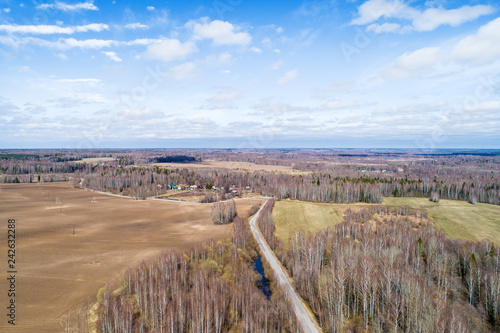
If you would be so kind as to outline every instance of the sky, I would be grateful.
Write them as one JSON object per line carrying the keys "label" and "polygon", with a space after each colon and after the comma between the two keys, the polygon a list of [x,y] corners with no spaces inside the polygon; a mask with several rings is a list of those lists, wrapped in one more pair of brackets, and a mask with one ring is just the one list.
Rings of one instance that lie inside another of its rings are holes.
{"label": "sky", "polygon": [[297,1],[216,0],[204,1],[38,0],[22,1],[0,0],[0,149],[39,148],[412,148],[428,150],[440,148],[500,148],[500,6],[493,0],[431,0],[425,1],[379,0]]}

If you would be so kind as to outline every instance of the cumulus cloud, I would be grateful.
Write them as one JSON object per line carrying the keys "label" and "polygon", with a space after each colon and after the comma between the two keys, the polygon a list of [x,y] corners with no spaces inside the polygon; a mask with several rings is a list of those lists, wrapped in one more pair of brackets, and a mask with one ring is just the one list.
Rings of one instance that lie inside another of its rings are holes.
{"label": "cumulus cloud", "polygon": [[147,6],[147,10],[150,11],[154,11],[155,9],[155,7],[153,6]]}
{"label": "cumulus cloud", "polygon": [[100,32],[104,30],[108,30],[109,26],[105,24],[100,24],[94,23],[90,24],[78,26],[62,27],[55,25],[0,25],[0,30],[9,33],[34,34],[72,34],[78,32],[86,32],[91,31],[96,32]]}
{"label": "cumulus cloud", "polygon": [[[466,22],[474,20],[481,16],[490,14],[494,12],[493,6],[481,5],[470,6],[466,5],[459,8],[453,9],[445,9],[441,7],[433,8],[428,8],[424,10],[420,10],[407,5],[403,0],[368,0],[358,7],[358,17],[351,21],[351,25],[364,25],[372,23],[366,29],[376,33],[399,32],[405,32],[410,30],[421,31],[432,31],[442,25],[458,26]],[[374,23],[381,19],[396,19],[404,21],[411,21],[409,25],[404,26],[391,22],[383,23],[385,24]]]}
{"label": "cumulus cloud", "polygon": [[407,52],[397,58],[393,64],[387,69],[384,74],[387,79],[400,79],[408,77],[414,74],[418,74],[427,73],[434,69],[448,65],[453,63],[462,66],[465,64],[472,66],[483,65],[495,62],[500,58],[500,45],[497,40],[500,40],[500,18],[497,18],[480,27],[476,33],[466,36],[450,47],[425,47],[411,52]]}
{"label": "cumulus cloud", "polygon": [[112,60],[116,62],[120,62],[123,60],[119,57],[118,57],[117,53],[109,51],[110,52],[107,52],[103,51],[102,53],[104,54]]}
{"label": "cumulus cloud", "polygon": [[139,23],[131,23],[124,26],[126,27],[124,28],[133,30],[140,29],[148,29],[149,27],[150,26]]}
{"label": "cumulus cloud", "polygon": [[457,43],[451,52],[451,57],[456,60],[463,61],[470,61],[478,63],[486,63],[500,58],[500,18],[496,18],[496,19],[479,28],[478,32],[476,34],[470,35],[464,38]]}
{"label": "cumulus cloud", "polygon": [[209,22],[207,18],[203,18],[200,23],[192,20],[186,24],[187,27],[192,29],[196,39],[211,39],[215,45],[248,45],[251,41],[251,35],[245,32],[235,32],[235,27],[231,23],[224,21],[216,20]]}
{"label": "cumulus cloud", "polygon": [[298,75],[298,70],[292,70],[287,72],[284,75],[278,79],[277,82],[280,85],[282,85],[290,82],[294,80]]}
{"label": "cumulus cloud", "polygon": [[93,1],[83,2],[84,3],[69,4],[57,1],[53,4],[41,4],[36,7],[38,9],[56,9],[64,11],[70,11],[89,10],[98,11],[99,9],[93,3]]}
{"label": "cumulus cloud", "polygon": [[147,49],[144,54],[149,59],[159,60],[167,62],[175,60],[180,60],[184,59],[189,55],[193,53],[198,51],[194,43],[190,42],[182,43],[176,39],[164,39],[156,43],[149,45]]}

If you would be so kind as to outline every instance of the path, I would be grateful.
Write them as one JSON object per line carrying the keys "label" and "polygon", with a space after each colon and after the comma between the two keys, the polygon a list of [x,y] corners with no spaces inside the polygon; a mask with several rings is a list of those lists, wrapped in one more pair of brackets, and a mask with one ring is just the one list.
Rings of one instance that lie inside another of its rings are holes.
{"label": "path", "polygon": [[317,325],[310,316],[308,310],[306,309],[291,283],[287,274],[283,269],[277,259],[260,232],[256,224],[263,207],[266,205],[264,204],[258,212],[253,217],[250,221],[250,228],[264,256],[275,273],[275,276],[278,280],[279,285],[283,287],[291,303],[299,323],[302,327],[304,332],[308,333],[312,332],[316,333],[320,332]]}

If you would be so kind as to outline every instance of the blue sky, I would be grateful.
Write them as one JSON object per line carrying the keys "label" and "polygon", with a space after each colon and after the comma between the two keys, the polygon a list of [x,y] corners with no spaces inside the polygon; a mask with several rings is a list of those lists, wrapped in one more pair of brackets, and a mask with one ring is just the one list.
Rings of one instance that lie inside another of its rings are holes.
{"label": "blue sky", "polygon": [[427,1],[378,0],[320,1],[260,1],[238,0],[192,1],[54,1],[50,0],[20,1],[0,0],[0,148],[217,147],[258,148],[288,147],[403,147],[427,149],[440,148],[500,148],[500,8],[493,0],[466,1],[443,0]]}

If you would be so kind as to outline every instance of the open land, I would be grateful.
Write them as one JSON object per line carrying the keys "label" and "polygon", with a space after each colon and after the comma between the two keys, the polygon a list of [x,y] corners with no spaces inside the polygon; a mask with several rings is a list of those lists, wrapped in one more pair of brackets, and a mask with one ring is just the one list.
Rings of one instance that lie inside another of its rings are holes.
{"label": "open land", "polygon": [[74,162],[77,163],[90,163],[105,162],[114,161],[115,159],[116,158],[108,157],[100,157],[96,158],[84,158]]}
{"label": "open land", "polygon": [[257,164],[248,162],[226,161],[204,160],[206,161],[195,163],[155,163],[154,165],[165,167],[176,168],[185,168],[189,167],[198,168],[223,168],[235,170],[247,171],[251,172],[258,171],[277,172],[288,173],[300,173],[300,171],[295,169],[290,166]]}
{"label": "open land", "polygon": [[452,200],[441,200],[437,203],[434,203],[425,198],[398,198],[388,197],[384,199],[384,204],[392,206],[406,206],[411,208],[424,209],[427,211],[429,217],[434,221],[435,225],[443,231],[448,238],[458,238],[473,241],[480,241],[486,239],[500,246],[500,206],[481,203],[474,205],[468,203],[464,201]]}
{"label": "open land", "polygon": [[[0,217],[3,222],[11,218],[16,219],[17,305],[16,332],[66,332],[66,316],[71,312],[72,331],[79,331],[74,326],[76,320],[84,320],[79,317],[86,312],[88,305],[95,300],[97,291],[108,283],[120,280],[126,270],[134,267],[141,262],[154,259],[163,251],[174,249],[181,251],[210,238],[221,239],[230,234],[233,225],[214,225],[210,223],[211,205],[181,204],[170,202],[125,199],[71,188],[67,183],[48,183],[44,184],[0,184]],[[237,210],[241,216],[246,216],[246,212],[257,200],[237,200]],[[7,228],[4,222],[0,231],[3,243],[7,238]],[[9,331],[4,319],[0,324],[0,332]],[[6,280],[1,280],[0,289],[6,291]],[[7,258],[2,261],[2,270],[7,271]],[[6,304],[6,293],[1,293],[2,304]],[[91,202],[95,194],[97,202]]]}
{"label": "open land", "polygon": [[275,206],[273,210],[273,217],[276,227],[276,235],[286,244],[288,243],[289,233],[298,230],[309,231],[314,234],[323,229],[328,227],[332,227],[336,224],[342,221],[341,209],[347,208],[347,205],[335,204],[316,203],[291,200],[283,200],[275,202]]}
{"label": "open land", "polygon": [[[500,246],[500,206],[480,203],[473,205],[463,201],[453,200],[441,200],[437,203],[433,203],[426,198],[403,198],[385,197],[383,204],[391,206],[404,206],[412,208],[425,210],[432,221],[439,228],[449,237],[473,241],[478,241],[486,239]],[[335,204],[315,203],[290,200],[276,201],[273,216],[276,226],[276,235],[287,244],[289,233],[298,230],[309,231],[314,234],[321,230],[341,222],[343,211],[348,208],[360,208],[368,206],[368,204]]]}

